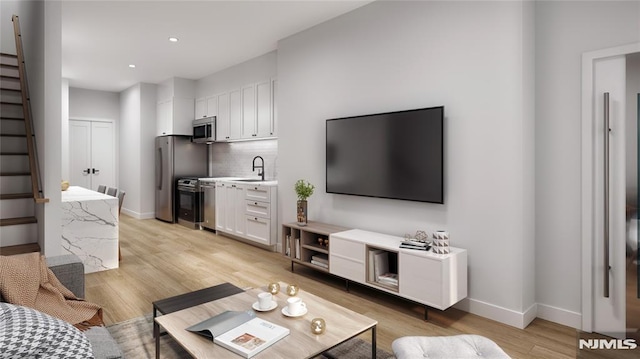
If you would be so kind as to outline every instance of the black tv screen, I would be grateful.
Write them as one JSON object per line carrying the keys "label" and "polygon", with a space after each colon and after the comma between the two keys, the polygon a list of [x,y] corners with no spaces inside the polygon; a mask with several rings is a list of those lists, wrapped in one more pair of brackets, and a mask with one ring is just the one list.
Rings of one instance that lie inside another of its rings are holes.
{"label": "black tv screen", "polygon": [[326,121],[326,193],[332,193],[437,203],[444,203],[443,192],[443,128],[444,106],[352,117],[330,119]]}

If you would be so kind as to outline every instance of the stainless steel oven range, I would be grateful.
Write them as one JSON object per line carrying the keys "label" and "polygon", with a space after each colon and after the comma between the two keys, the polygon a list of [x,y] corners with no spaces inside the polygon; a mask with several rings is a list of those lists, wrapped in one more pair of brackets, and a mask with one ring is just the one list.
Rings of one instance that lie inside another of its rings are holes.
{"label": "stainless steel oven range", "polygon": [[178,216],[178,223],[192,229],[200,229],[200,225],[203,219],[203,195],[202,190],[198,184],[198,178],[182,178],[177,180],[177,191],[176,191],[178,198],[177,202],[178,206],[177,210]]}

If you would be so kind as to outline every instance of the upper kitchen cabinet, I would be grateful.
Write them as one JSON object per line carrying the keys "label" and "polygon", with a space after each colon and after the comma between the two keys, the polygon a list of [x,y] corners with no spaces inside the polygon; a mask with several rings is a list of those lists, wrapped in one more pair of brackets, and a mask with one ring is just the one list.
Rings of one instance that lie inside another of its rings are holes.
{"label": "upper kitchen cabinet", "polygon": [[212,96],[199,98],[195,100],[195,120],[208,117],[218,116],[218,101],[219,95]]}
{"label": "upper kitchen cabinet", "polygon": [[156,119],[156,136],[173,135],[192,135],[192,122],[194,118],[195,81],[191,80],[175,77],[166,80],[158,84],[156,95],[157,106]]}
{"label": "upper kitchen cabinet", "polygon": [[156,134],[158,136],[171,135],[192,135],[192,122],[194,118],[194,100],[189,98],[175,98],[175,97],[169,100],[159,101],[157,104],[157,121],[156,125],[157,129]]}
{"label": "upper kitchen cabinet", "polygon": [[242,105],[242,130],[241,137],[244,139],[251,139],[257,137],[256,124],[256,85],[250,85],[242,88],[241,91],[242,99],[241,97]]}
{"label": "upper kitchen cabinet", "polygon": [[241,139],[242,103],[242,93],[240,89],[223,94],[217,96],[218,109],[218,113],[216,121],[216,141],[231,141]]}
{"label": "upper kitchen cabinet", "polygon": [[263,139],[276,137],[277,110],[276,105],[277,84],[276,79],[244,86],[226,93],[207,97],[201,97],[195,101],[195,119],[216,116],[216,141],[235,141]]}
{"label": "upper kitchen cabinet", "polygon": [[245,87],[242,92],[243,98],[243,114],[242,137],[246,139],[252,139],[269,138],[275,136],[275,96],[275,80],[258,83],[255,85]]}

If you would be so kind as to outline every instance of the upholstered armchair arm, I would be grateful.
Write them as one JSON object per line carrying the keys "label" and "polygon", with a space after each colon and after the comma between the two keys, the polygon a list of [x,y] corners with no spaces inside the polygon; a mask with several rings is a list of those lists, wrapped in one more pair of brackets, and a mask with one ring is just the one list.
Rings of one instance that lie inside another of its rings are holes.
{"label": "upholstered armchair arm", "polygon": [[46,259],[49,267],[64,286],[74,293],[78,298],[84,298],[85,292],[85,281],[84,266],[80,259],[75,254],[68,254],[66,255],[54,256]]}

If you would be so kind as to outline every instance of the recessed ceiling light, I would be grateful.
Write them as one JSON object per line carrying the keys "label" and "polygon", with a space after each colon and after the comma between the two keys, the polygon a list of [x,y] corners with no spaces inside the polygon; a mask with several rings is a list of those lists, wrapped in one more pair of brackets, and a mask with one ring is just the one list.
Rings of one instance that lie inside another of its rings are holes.
{"label": "recessed ceiling light", "polygon": [[180,40],[176,37],[169,37],[169,41],[172,42],[177,42]]}
{"label": "recessed ceiling light", "polygon": [[137,66],[134,64],[129,64],[129,66],[128,64],[129,68],[134,68]]}

